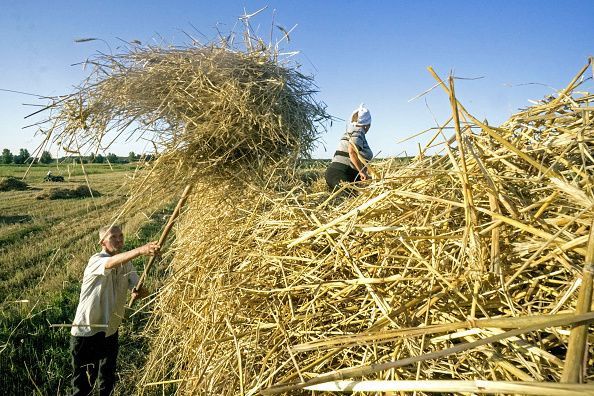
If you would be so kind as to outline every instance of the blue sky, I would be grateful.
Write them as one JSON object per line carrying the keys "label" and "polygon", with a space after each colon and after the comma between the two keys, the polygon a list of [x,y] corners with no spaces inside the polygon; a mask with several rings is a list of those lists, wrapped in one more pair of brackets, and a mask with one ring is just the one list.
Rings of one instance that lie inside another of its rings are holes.
{"label": "blue sky", "polygon": [[[457,77],[484,77],[477,80],[456,80],[456,93],[461,102],[479,119],[487,118],[491,124],[499,124],[519,109],[566,85],[594,52],[594,1],[415,1],[135,1],[1,1],[0,8],[0,88],[46,95],[66,94],[87,75],[80,66],[71,66],[100,51],[118,53],[119,38],[154,44],[162,42],[180,44],[188,41],[182,30],[196,35],[195,28],[208,39],[216,36],[215,25],[224,32],[233,29],[244,9],[249,13],[268,5],[252,22],[262,37],[269,37],[272,20],[288,29],[296,25],[286,49],[301,51],[296,58],[305,73],[313,75],[320,91],[317,98],[326,103],[330,114],[343,120],[363,101],[371,110],[373,122],[368,138],[371,147],[382,156],[416,153],[418,144],[427,140],[422,136],[404,143],[397,141],[435,125],[433,117],[443,123],[450,115],[448,99],[440,89],[412,102],[408,101],[432,86],[434,81],[425,68],[431,64],[443,78],[452,70]],[[7,148],[14,152],[23,147],[33,150],[41,140],[34,136],[35,129],[21,129],[32,121],[23,118],[36,109],[22,103],[43,103],[33,97],[0,91],[0,149]],[[346,124],[338,120],[321,136],[324,143],[312,154],[319,158],[330,158]],[[142,152],[144,145],[138,142],[115,145],[111,151],[124,155],[131,151]],[[106,40],[75,44],[76,38],[96,37]]]}

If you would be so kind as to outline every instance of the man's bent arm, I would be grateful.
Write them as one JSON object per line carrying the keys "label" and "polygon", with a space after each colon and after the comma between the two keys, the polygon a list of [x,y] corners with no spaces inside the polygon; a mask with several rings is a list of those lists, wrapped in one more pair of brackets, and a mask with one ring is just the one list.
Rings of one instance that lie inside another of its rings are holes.
{"label": "man's bent arm", "polygon": [[154,242],[150,242],[142,246],[129,251],[117,254],[109,258],[106,263],[105,266],[106,269],[111,269],[116,268],[124,264],[129,261],[142,255],[153,255],[157,253],[159,249],[158,244]]}

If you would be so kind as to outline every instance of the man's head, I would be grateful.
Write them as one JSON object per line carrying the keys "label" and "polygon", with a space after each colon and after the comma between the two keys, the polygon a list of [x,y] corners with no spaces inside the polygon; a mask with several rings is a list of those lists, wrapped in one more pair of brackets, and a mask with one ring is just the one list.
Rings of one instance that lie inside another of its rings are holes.
{"label": "man's head", "polygon": [[100,244],[107,253],[111,254],[115,254],[120,252],[123,247],[124,243],[124,239],[123,234],[119,226],[113,225],[115,226],[108,226],[102,227],[99,231]]}

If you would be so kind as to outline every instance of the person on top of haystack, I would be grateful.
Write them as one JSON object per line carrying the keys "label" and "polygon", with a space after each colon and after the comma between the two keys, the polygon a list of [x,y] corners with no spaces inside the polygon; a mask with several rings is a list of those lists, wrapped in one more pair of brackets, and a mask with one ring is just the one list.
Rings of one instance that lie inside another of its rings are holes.
{"label": "person on top of haystack", "polygon": [[118,330],[124,315],[127,290],[132,289],[133,297],[143,297],[149,293],[142,287],[135,291],[139,278],[130,260],[140,256],[150,256],[158,254],[160,247],[155,241],[128,251],[122,251],[124,244],[123,234],[119,226],[108,226],[100,229],[99,234],[102,251],[92,256],[89,260],[84,272],[79,302],[71,332],[71,356],[74,373],[72,379],[73,395],[90,395],[97,377],[99,379],[99,395],[111,395],[116,381],[116,364],[118,352]]}
{"label": "person on top of haystack", "polygon": [[371,115],[368,109],[362,104],[352,113],[346,132],[342,137],[330,164],[327,169],[325,175],[326,181],[330,190],[335,190],[341,182],[354,182],[359,180],[364,181],[370,178],[365,165],[360,159],[359,156],[366,161],[371,161],[373,154],[366,139],[366,134],[369,130],[371,125]]}

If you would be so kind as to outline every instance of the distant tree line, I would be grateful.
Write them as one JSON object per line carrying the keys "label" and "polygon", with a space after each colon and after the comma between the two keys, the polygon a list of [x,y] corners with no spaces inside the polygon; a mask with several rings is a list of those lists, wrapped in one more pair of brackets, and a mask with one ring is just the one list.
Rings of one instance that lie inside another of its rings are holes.
{"label": "distant tree line", "polygon": [[21,148],[19,154],[13,155],[11,151],[5,148],[2,152],[1,162],[4,164],[21,164],[30,163],[32,159],[27,149]]}
{"label": "distant tree line", "polygon": [[[151,160],[152,154],[142,156],[133,152],[130,152],[127,157],[122,157],[112,153],[110,153],[104,156],[100,154],[92,154],[88,156],[78,157],[69,157],[77,160],[82,159],[82,163],[106,163],[108,162],[113,164],[124,163],[128,163],[138,161],[142,158],[146,160]],[[19,154],[15,155],[10,150],[5,148],[2,152],[0,159],[0,164],[27,164],[37,160],[38,159],[31,156],[27,149],[20,149]],[[48,164],[57,160],[52,157],[51,153],[44,150],[38,160],[39,163]],[[58,158],[59,163],[63,161],[67,158]]]}

